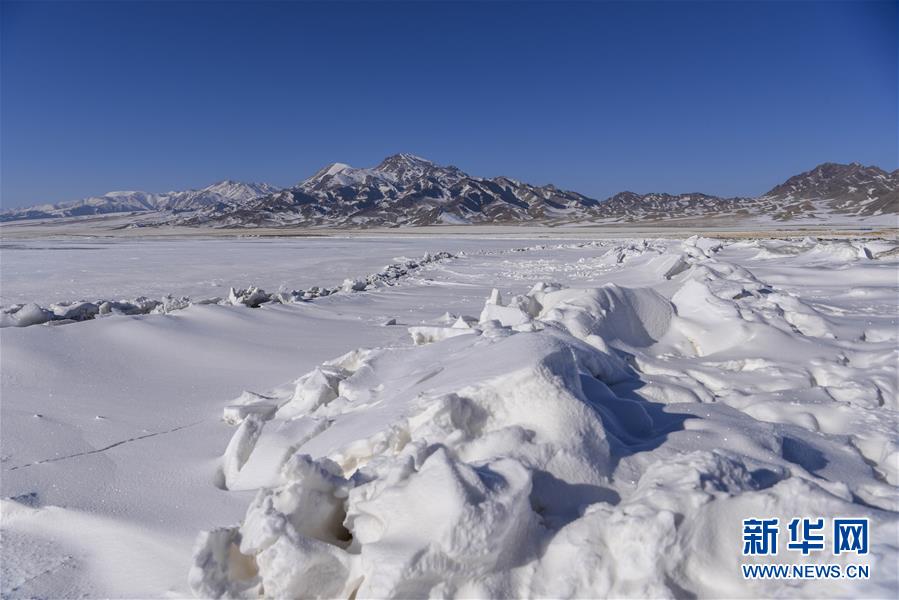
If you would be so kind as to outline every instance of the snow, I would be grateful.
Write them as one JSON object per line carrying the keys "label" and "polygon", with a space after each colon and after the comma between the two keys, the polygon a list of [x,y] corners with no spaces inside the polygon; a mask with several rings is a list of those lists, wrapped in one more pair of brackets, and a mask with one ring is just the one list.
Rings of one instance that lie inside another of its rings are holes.
{"label": "snow", "polygon": [[463,225],[469,223],[467,219],[461,216],[449,213],[441,213],[437,221],[442,224],[455,225]]}
{"label": "snow", "polygon": [[326,172],[327,175],[333,175],[347,169],[353,168],[347,164],[338,162],[331,165]]}
{"label": "snow", "polygon": [[300,183],[299,188],[312,189],[323,184],[329,188],[359,185],[371,180],[386,183],[388,179],[386,175],[376,169],[356,168],[344,163],[336,162],[318,172],[311,177]]}
{"label": "snow", "polygon": [[[50,275],[66,242],[26,242],[23,249],[3,248],[3,302],[29,304],[20,310],[40,322],[44,305],[88,298],[170,294],[224,297],[235,286],[231,303],[189,305],[167,314],[113,315],[56,327],[41,324],[2,330],[2,597],[272,596],[277,597],[683,597],[894,597],[899,585],[894,567],[899,556],[899,402],[897,398],[897,244],[891,240],[606,240],[567,242],[428,237],[421,239],[78,241],[104,250],[70,254],[89,273],[61,289]],[[870,580],[804,581],[745,580],[738,563],[765,561],[741,556],[741,519],[757,517],[867,517],[871,523],[870,556],[781,554],[776,562],[870,564]],[[251,302],[255,288],[338,286],[346,279],[350,290],[302,302]],[[455,257],[425,263],[382,287],[369,287],[365,276],[400,258],[450,251]],[[197,283],[204,268],[222,284]],[[176,255],[184,270],[163,268]]]}
{"label": "snow", "polygon": [[43,305],[61,301],[92,300],[103,297],[121,299],[143,296],[158,298],[169,294],[199,298],[227,296],[230,287],[256,286],[271,291],[309,288],[315,285],[339,285],[344,277],[367,275],[411,251],[416,258],[428,251],[504,248],[527,245],[519,240],[489,240],[481,244],[471,239],[448,239],[436,236],[411,248],[398,240],[330,237],[265,240],[254,238],[223,240],[219,239],[145,240],[98,239],[19,241],[0,244],[4,259],[0,263],[0,306],[31,302]]}

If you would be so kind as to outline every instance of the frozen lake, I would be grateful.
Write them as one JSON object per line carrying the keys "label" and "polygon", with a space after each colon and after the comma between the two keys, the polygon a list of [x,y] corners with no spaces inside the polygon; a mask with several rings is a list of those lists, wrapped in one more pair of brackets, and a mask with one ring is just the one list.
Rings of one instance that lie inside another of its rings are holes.
{"label": "frozen lake", "polygon": [[525,245],[521,240],[497,239],[441,238],[436,236],[423,239],[398,238],[318,237],[311,238],[183,239],[22,240],[0,243],[0,306],[30,302],[46,305],[54,302],[105,299],[130,299],[141,295],[156,298],[169,294],[197,298],[227,296],[230,287],[258,286],[270,291],[304,289],[316,285],[339,285],[344,278],[364,276],[399,258],[418,258],[426,252],[503,249]]}
{"label": "frozen lake", "polygon": [[598,239],[594,241],[422,238],[213,239],[7,242],[0,251],[3,304],[149,295],[226,296],[229,285],[300,288],[366,275],[397,259],[446,250],[460,255],[421,266],[388,285],[301,302],[267,303],[258,308],[200,303],[167,314],[105,315],[82,322],[0,329],[2,597],[171,597],[228,595],[418,597],[445,592],[467,597],[578,596],[772,596],[783,582],[742,578],[741,520],[758,517],[867,518],[870,522],[870,555],[784,553],[782,561],[870,566],[868,580],[797,581],[791,592],[804,597],[889,597],[896,591],[899,524],[899,411],[897,396],[898,254],[891,241]]}

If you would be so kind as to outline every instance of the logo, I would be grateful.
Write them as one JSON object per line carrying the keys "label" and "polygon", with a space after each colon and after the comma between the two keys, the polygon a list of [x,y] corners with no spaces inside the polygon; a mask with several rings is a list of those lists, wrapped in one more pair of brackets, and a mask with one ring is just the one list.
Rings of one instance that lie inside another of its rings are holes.
{"label": "logo", "polygon": [[[868,578],[870,574],[869,564],[768,564],[741,564],[744,578],[779,579],[849,579]],[[827,518],[796,517],[790,520],[784,531],[788,537],[785,550],[804,556],[825,552],[826,548]],[[750,518],[742,520],[742,556],[777,556],[779,552],[778,540],[781,531],[779,518]],[[869,552],[869,522],[867,518],[833,518],[832,523],[832,552],[833,556],[846,555],[866,556]]]}

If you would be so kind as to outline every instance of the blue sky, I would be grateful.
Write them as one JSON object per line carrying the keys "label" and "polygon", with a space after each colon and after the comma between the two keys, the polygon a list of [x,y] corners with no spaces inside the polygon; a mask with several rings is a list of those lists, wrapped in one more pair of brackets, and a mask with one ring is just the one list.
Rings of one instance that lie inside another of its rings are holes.
{"label": "blue sky", "polygon": [[408,151],[483,176],[506,175],[537,184],[550,183],[600,198],[621,190],[754,195],[823,161],[860,162],[894,170],[897,165],[897,11],[896,2],[435,3],[183,2],[3,2],[0,11],[0,202],[4,207],[74,199],[115,189],[158,191],[199,187],[227,178],[291,185],[332,161],[371,167],[387,154]]}

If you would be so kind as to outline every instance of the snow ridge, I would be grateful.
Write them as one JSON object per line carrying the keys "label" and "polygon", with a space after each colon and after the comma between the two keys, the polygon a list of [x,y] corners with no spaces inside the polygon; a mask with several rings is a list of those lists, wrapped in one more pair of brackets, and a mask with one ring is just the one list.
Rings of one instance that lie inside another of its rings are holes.
{"label": "snow ridge", "polygon": [[456,258],[448,252],[427,253],[419,260],[410,260],[385,266],[383,270],[361,279],[346,279],[341,286],[329,287],[314,286],[307,290],[268,293],[258,287],[230,288],[228,298],[217,297],[193,300],[184,296],[176,298],[168,295],[159,300],[152,299],[142,296],[132,300],[105,300],[64,302],[42,307],[34,303],[14,305],[0,309],[0,327],[24,327],[41,324],[62,325],[113,315],[165,314],[186,308],[194,304],[215,304],[256,308],[267,303],[277,303],[286,304],[309,301],[341,292],[350,293],[370,290],[380,287],[394,285],[412,272],[428,264]]}

